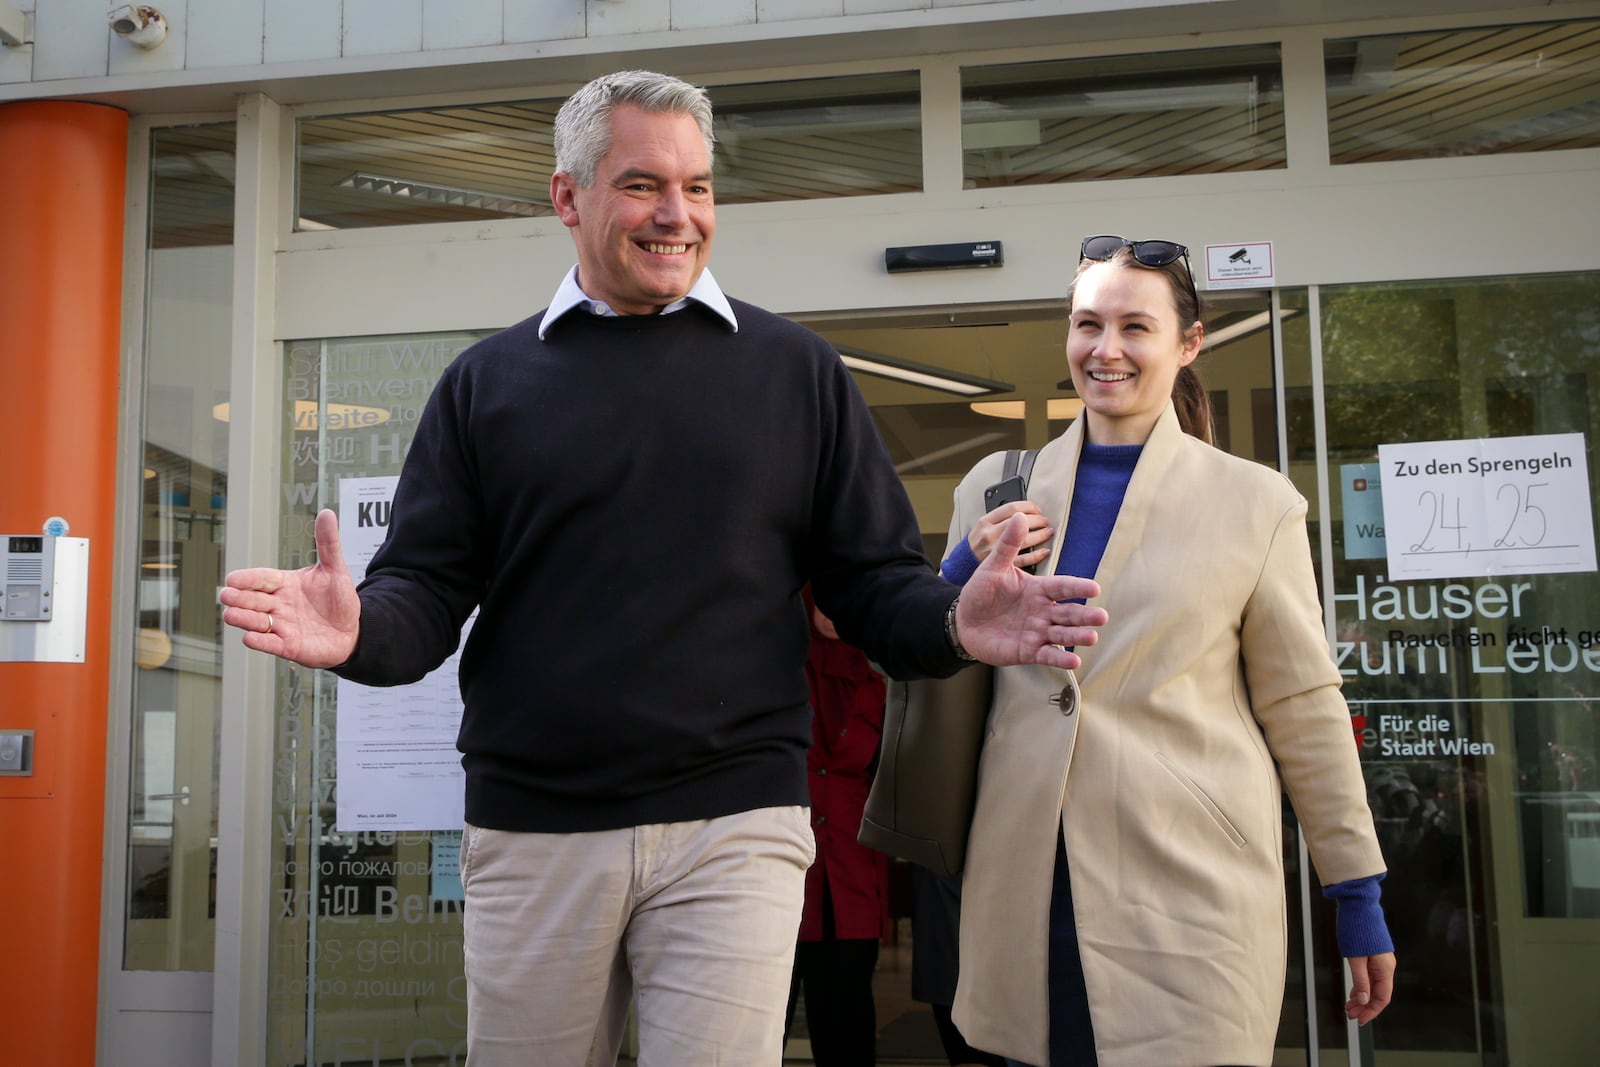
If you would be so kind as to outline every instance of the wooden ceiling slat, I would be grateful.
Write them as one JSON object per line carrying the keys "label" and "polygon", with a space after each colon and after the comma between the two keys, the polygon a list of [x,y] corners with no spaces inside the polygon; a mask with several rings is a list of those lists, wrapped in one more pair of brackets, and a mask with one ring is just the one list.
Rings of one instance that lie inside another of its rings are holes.
{"label": "wooden ceiling slat", "polygon": [[1340,164],[1440,154],[1453,145],[1468,146],[1499,129],[1507,134],[1498,151],[1526,150],[1538,142],[1518,146],[1517,127],[1600,96],[1600,23],[1575,28],[1570,24],[1504,28],[1486,32],[1427,35],[1399,53],[1394,80],[1386,91],[1345,97],[1330,91],[1329,117],[1331,157]]}
{"label": "wooden ceiling slat", "polygon": [[[920,132],[907,132],[899,137],[881,138],[873,144],[839,137],[811,137],[799,141],[766,143],[760,151],[742,151],[738,160],[721,157],[718,164],[719,201],[736,202],[752,195],[744,186],[782,196],[810,199],[841,195],[875,195],[891,191],[909,191],[921,188]],[[721,190],[733,186],[726,196]]]}
{"label": "wooden ceiling slat", "polygon": [[[1242,169],[1259,169],[1283,165],[1282,105],[1269,102],[1256,107],[1253,133],[1251,115],[1239,109],[1222,108],[1106,116],[1087,121],[1076,118],[1042,126],[1041,145],[1009,153],[1010,176],[1007,183],[1095,179],[1181,173],[1205,173]],[[968,177],[983,179],[969,164]]]}
{"label": "wooden ceiling slat", "polygon": [[777,168],[802,172],[826,172],[830,170],[853,170],[879,174],[897,181],[908,179],[919,185],[921,180],[920,137],[910,137],[897,145],[891,140],[872,145],[836,138],[810,138],[801,142],[775,144],[760,153],[751,153],[735,165],[730,161],[730,169],[748,173],[758,168]]}
{"label": "wooden ceiling slat", "polygon": [[[1457,31],[1437,34],[1417,35],[1406,38],[1395,56],[1388,80],[1379,91],[1362,91],[1360,84],[1330,89],[1334,102],[1330,107],[1330,115],[1359,114],[1368,108],[1381,107],[1383,102],[1426,90],[1429,86],[1423,79],[1447,80],[1468,69],[1481,69],[1486,61],[1482,58],[1487,50],[1497,49],[1516,51],[1526,34],[1514,36],[1503,29],[1487,31]],[[1456,73],[1441,75],[1440,70]]]}
{"label": "wooden ceiling slat", "polygon": [[1584,103],[1600,100],[1600,75],[1565,85],[1530,86],[1513,93],[1489,85],[1432,102],[1415,100],[1406,108],[1389,111],[1385,122],[1346,129],[1331,143],[1331,157],[1337,162],[1354,162],[1388,158],[1407,158],[1422,154],[1438,154],[1501,130],[1508,145],[1524,139],[1516,135],[1519,128],[1530,129],[1537,120]]}

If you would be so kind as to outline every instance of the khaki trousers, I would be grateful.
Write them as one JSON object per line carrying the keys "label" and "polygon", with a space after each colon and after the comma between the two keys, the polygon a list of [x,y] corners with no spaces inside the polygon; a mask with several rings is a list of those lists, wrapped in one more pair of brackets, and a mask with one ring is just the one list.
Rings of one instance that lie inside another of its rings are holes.
{"label": "khaki trousers", "polygon": [[804,875],[816,852],[806,807],[762,808],[709,820],[570,834],[515,833],[466,826],[461,852],[468,1015],[468,1067],[612,1067],[617,1061],[630,1000],[634,1004],[639,1034],[639,1067],[780,1067],[785,1009],[804,890]]}

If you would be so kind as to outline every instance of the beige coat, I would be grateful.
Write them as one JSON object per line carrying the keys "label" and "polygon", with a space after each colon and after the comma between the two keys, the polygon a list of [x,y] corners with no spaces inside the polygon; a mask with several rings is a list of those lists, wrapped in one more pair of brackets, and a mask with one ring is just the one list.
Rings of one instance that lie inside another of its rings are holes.
{"label": "beige coat", "polygon": [[[1263,466],[1234,457],[1183,434],[1170,406],[1145,445],[1096,575],[1109,621],[1075,673],[1037,665],[1001,669],[980,769],[980,785],[965,873],[955,1021],[971,1044],[1034,1065],[1048,1061],[1047,926],[1058,826],[1067,845],[1083,966],[1101,1067],[1270,1064],[1285,980],[1287,931],[1280,791],[1286,787],[1323,885],[1384,871],[1338,672],[1330,660],[1309,550],[1305,501],[1286,478]],[[1081,418],[1039,455],[1028,492],[1058,532],[1065,529],[1083,431]],[[998,453],[979,463],[957,489],[951,544],[983,515],[983,488],[1001,477]],[[1079,690],[1070,714],[1052,700],[1065,686]]]}

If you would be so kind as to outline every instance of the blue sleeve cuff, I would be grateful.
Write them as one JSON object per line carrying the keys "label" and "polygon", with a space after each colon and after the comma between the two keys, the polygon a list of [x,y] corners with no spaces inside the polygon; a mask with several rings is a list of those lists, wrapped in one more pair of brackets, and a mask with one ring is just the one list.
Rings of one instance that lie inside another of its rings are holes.
{"label": "blue sleeve cuff", "polygon": [[958,585],[964,585],[972,576],[978,566],[979,562],[966,539],[962,539],[941,564],[940,575],[948,582]]}
{"label": "blue sleeve cuff", "polygon": [[1384,875],[1380,874],[1323,887],[1323,895],[1336,903],[1336,933],[1341,956],[1346,958],[1369,956],[1395,951],[1380,903],[1380,882]]}

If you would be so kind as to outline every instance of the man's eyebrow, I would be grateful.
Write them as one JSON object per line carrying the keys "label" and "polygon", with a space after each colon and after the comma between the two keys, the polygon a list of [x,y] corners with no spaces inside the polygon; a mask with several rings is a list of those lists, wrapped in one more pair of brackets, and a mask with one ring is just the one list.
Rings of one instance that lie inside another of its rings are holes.
{"label": "man's eyebrow", "polygon": [[[660,174],[641,167],[632,167],[618,173],[614,179],[615,184],[623,184],[640,178],[658,182],[664,180]],[[696,183],[709,183],[712,179],[712,172],[708,170],[691,176],[686,180]]]}
{"label": "man's eyebrow", "polygon": [[633,167],[620,172],[615,176],[614,181],[619,184],[641,178],[653,180],[659,180],[659,175],[643,168]]}

